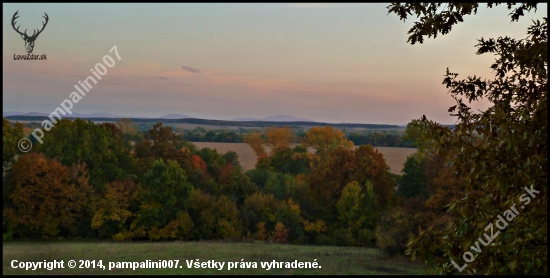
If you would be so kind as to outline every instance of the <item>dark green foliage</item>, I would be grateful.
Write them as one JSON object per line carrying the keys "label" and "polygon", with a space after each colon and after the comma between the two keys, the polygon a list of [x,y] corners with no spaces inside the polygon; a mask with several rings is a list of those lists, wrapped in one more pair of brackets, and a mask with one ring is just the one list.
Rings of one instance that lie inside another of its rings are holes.
{"label": "dark green foliage", "polygon": [[206,131],[203,127],[199,127],[192,130],[183,130],[183,138],[188,141],[195,142],[217,142],[238,143],[242,143],[243,139],[242,134],[236,132],[231,130],[212,130]]}
{"label": "dark green foliage", "polygon": [[199,190],[195,190],[192,195],[190,208],[189,209],[189,214],[194,223],[190,238],[198,240],[201,239],[221,239],[230,238],[232,239],[239,238],[241,234],[241,229],[238,216],[239,212],[235,203],[231,201],[225,196],[223,195],[218,198],[202,192]]}
{"label": "dark green foliage", "polygon": [[259,169],[255,168],[257,169],[252,169],[245,172],[245,173],[253,183],[257,185],[259,189],[264,190],[268,179],[269,179],[269,177],[273,175],[273,172],[269,170],[265,169]]}
{"label": "dark green foliage", "polygon": [[59,120],[49,131],[47,131],[42,139],[44,143],[35,145],[36,150],[43,153],[50,158],[55,158],[65,166],[69,166],[80,163],[85,163],[90,175],[90,184],[95,188],[103,190],[105,183],[117,180],[124,180],[128,174],[133,173],[133,162],[129,154],[129,146],[125,145],[117,128],[113,125],[97,125],[90,121],[85,121],[78,118],[73,121],[68,119]]}
{"label": "dark green foliage", "polygon": [[[276,152],[269,157],[269,161],[270,165],[274,171],[278,172],[292,174],[290,175],[306,174],[310,172],[309,162],[305,154],[307,153],[307,149],[299,145],[291,149],[283,149]],[[294,154],[302,154],[301,156]]]}
{"label": "dark green foliage", "polygon": [[214,177],[218,177],[220,174],[221,170],[227,163],[226,159],[220,154],[218,153],[216,149],[205,148],[201,148],[197,153],[197,155],[198,155],[203,159],[207,166],[207,170],[210,175]]}
{"label": "dark green foliage", "polygon": [[234,167],[240,171],[242,171],[242,168],[238,159],[238,156],[236,152],[232,151],[229,151],[223,155],[223,159],[224,158],[226,162],[231,163],[233,166]]}
{"label": "dark green foliage", "polygon": [[15,156],[19,151],[17,143],[23,138],[23,125],[20,123],[16,123],[12,125],[6,118],[3,118],[3,170],[7,170],[14,161],[15,163]]}
{"label": "dark green foliage", "polygon": [[402,134],[388,134],[381,132],[375,131],[362,134],[357,132],[349,133],[345,133],[347,139],[353,142],[355,146],[362,145],[366,145],[368,144],[377,147],[414,147],[413,142],[404,138]]}
{"label": "dark green foliage", "polygon": [[265,184],[264,192],[273,194],[277,200],[283,200],[291,197],[291,193],[293,189],[294,185],[294,177],[289,174],[279,173],[275,173],[270,175]]}
{"label": "dark green foliage", "polygon": [[144,174],[142,181],[138,188],[138,195],[137,199],[140,203],[140,207],[135,220],[132,225],[136,230],[141,228],[148,230],[155,228],[161,229],[177,217],[178,213],[185,210],[189,205],[192,189],[192,185],[188,183],[185,171],[180,167],[176,161],[170,160],[166,162],[161,160],[154,161],[150,170]]}
{"label": "dark green foliage", "polygon": [[399,183],[397,195],[405,198],[409,198],[417,196],[421,196],[428,197],[427,184],[425,173],[425,159],[416,155],[412,155],[407,158],[403,170],[403,175]]}

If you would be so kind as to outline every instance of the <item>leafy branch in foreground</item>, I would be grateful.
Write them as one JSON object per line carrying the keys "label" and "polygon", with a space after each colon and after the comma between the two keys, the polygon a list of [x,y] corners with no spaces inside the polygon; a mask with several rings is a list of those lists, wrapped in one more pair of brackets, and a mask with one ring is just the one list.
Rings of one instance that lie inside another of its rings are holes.
{"label": "leafy branch in foreground", "polygon": [[[443,83],[458,104],[448,109],[458,118],[457,126],[452,130],[430,121],[424,120],[424,132],[435,139],[434,151],[449,160],[447,166],[461,182],[457,186],[462,198],[450,200],[446,212],[448,221],[446,225],[432,226],[410,238],[407,251],[413,258],[418,255],[433,265],[437,273],[459,273],[450,260],[460,265],[468,263],[466,271],[470,273],[501,274],[547,274],[547,78],[547,17],[533,21],[524,39],[501,37],[497,39],[478,39],[477,54],[494,53],[497,58],[491,66],[496,77],[491,81],[474,76],[458,80],[458,74],[447,70]],[[440,12],[441,4],[397,4],[388,7],[390,13],[397,13],[402,20],[413,14],[421,18],[411,29],[408,43],[423,42],[423,36],[436,37],[438,33],[447,34],[453,25],[464,20],[462,16],[477,12],[478,4],[447,4]],[[514,204],[523,206],[515,217],[508,218],[509,225],[489,244],[477,252],[471,248],[485,232],[485,228]],[[515,8],[510,15],[513,21],[517,21],[524,11],[536,10],[536,4],[526,3],[520,4],[508,3],[508,9]],[[475,112],[464,102],[463,97],[470,102],[485,98],[492,103],[486,111]],[[527,203],[521,203],[520,196],[525,193],[525,187],[541,191]],[[472,252],[475,258],[467,263],[463,257],[464,252]],[[487,3],[490,8],[501,3]]]}

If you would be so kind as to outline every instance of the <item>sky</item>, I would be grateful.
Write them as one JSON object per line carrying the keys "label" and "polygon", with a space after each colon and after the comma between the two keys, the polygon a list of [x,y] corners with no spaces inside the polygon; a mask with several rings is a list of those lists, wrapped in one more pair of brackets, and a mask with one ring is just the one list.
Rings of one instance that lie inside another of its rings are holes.
{"label": "sky", "polygon": [[[496,57],[489,55],[475,55],[477,39],[504,36],[524,38],[531,20],[547,16],[547,5],[542,3],[536,13],[527,14],[518,22],[510,23],[509,12],[504,5],[491,9],[480,7],[476,15],[468,16],[448,34],[412,46],[406,42],[415,17],[402,22],[396,14],[388,14],[387,3],[315,4],[274,3],[268,4],[152,4],[97,4],[85,3],[65,4],[3,3],[3,111],[40,112],[51,114],[75,90],[74,86],[92,74],[90,70],[100,63],[105,65],[104,56],[109,54],[116,62],[72,108],[72,112],[85,113],[102,112],[131,117],[160,117],[174,112],[200,118],[226,120],[239,117],[262,117],[281,114],[333,123],[405,124],[423,115],[442,124],[454,124],[455,120],[446,110],[456,103],[442,83],[447,66],[461,78],[475,75],[490,79],[494,76],[489,67]],[[44,14],[48,14],[48,23],[35,42],[33,54],[46,54],[47,60],[33,61],[14,60],[14,55],[26,54],[24,40],[12,29],[11,20],[17,10],[19,17],[16,21],[21,31],[41,28]],[[489,105],[485,100],[470,105],[477,109],[485,109]],[[121,60],[110,51],[115,45]]]}

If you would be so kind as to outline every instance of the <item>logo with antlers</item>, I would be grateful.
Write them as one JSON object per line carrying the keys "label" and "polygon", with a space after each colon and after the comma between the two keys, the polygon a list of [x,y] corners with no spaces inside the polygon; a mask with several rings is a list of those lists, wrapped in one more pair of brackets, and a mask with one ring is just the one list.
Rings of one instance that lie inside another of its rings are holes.
{"label": "logo with antlers", "polygon": [[48,22],[48,16],[45,12],[45,16],[42,16],[45,18],[45,22],[41,22],[43,23],[42,29],[38,31],[38,29],[35,29],[32,36],[28,36],[26,32],[27,30],[26,28],[24,33],[23,33],[19,31],[19,25],[16,29],[15,24],[17,23],[15,22],[18,17],[18,11],[15,11],[17,12],[13,15],[12,22],[12,26],[16,32],[20,34],[22,38],[25,42],[25,46],[27,53],[32,53],[33,49],[34,49],[35,41],[40,33],[43,31]]}

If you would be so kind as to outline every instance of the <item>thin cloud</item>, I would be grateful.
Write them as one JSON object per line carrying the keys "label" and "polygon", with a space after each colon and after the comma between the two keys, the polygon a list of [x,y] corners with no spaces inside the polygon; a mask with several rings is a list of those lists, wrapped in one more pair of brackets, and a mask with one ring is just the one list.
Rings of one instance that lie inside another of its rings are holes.
{"label": "thin cloud", "polygon": [[187,66],[182,66],[182,69],[186,70],[193,73],[198,73],[200,72],[199,69]]}
{"label": "thin cloud", "polygon": [[154,78],[164,80],[170,80],[168,78],[161,76],[154,76]]}

